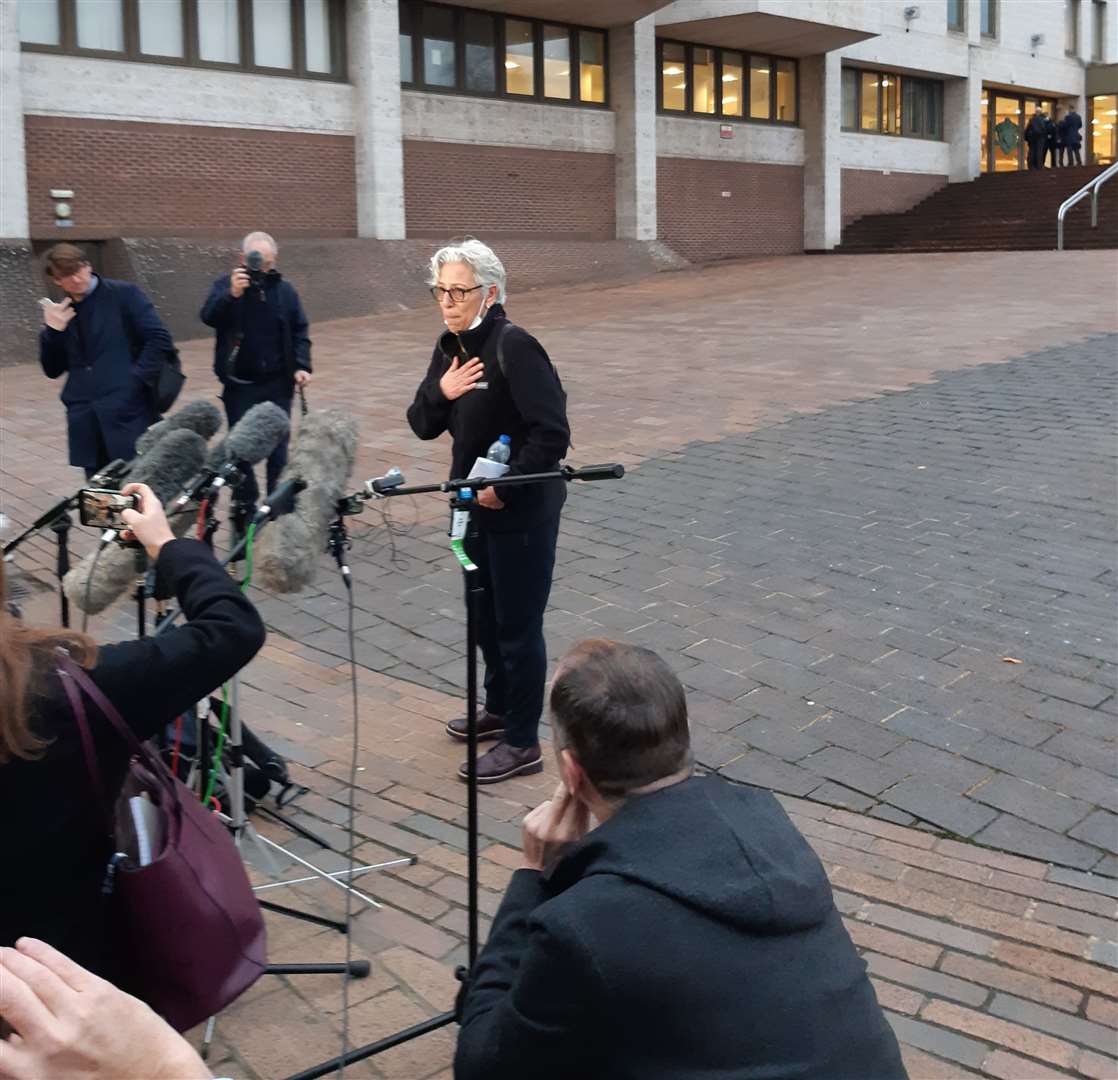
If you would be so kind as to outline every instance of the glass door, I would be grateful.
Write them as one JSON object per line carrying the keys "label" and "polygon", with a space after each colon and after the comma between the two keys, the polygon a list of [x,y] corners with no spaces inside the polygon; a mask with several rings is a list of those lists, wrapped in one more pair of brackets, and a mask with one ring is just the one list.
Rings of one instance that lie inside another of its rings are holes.
{"label": "glass door", "polygon": [[989,143],[991,151],[990,170],[996,172],[1017,171],[1025,167],[1024,152],[1022,98],[994,95],[992,113],[990,117],[991,126]]}

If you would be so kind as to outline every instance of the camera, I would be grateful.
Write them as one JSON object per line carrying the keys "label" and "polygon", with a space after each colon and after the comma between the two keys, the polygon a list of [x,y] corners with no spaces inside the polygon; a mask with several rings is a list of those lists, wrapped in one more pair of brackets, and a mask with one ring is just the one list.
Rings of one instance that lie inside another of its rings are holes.
{"label": "camera", "polygon": [[251,285],[258,288],[263,286],[265,275],[263,267],[264,261],[264,255],[258,250],[252,250],[245,255],[245,267],[249,275]]}
{"label": "camera", "polygon": [[129,528],[120,516],[124,509],[140,510],[140,498],[135,495],[125,495],[111,489],[86,488],[79,491],[79,509],[81,524],[88,526],[119,531]]}

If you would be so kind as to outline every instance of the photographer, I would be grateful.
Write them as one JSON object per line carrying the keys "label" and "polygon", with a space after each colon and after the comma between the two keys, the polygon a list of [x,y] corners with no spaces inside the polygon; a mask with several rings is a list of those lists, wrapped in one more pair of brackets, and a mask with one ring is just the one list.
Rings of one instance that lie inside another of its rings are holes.
{"label": "photographer", "polygon": [[831,1080],[902,1080],[906,1076],[897,1044],[835,905],[823,866],[770,792],[694,775],[684,688],[663,660],[646,648],[594,639],[575,646],[561,662],[549,695],[561,782],[554,797],[531,812],[523,821],[524,863],[515,873],[462,998],[455,1080],[563,1080],[590,1076],[624,1080],[712,1080],[820,1078]]}
{"label": "photographer", "polygon": [[[63,648],[82,666],[142,741],[149,738],[247,664],[264,643],[265,631],[257,612],[202,542],[174,538],[158,499],[146,485],[132,483],[122,491],[140,496],[139,509],[122,511],[130,533],[146,550],[157,572],[157,587],[177,596],[188,622],[160,636],[98,647],[92,639],[69,628],[35,630],[17,621],[4,606],[4,564],[0,564],[0,843],[8,863],[0,879],[0,944],[9,946],[24,935],[45,940],[83,966],[112,978],[112,957],[105,955],[101,886],[112,851],[82,749],[80,735],[55,667],[54,654]],[[129,749],[107,720],[94,713],[91,718],[97,756],[110,793],[119,789],[129,760]]]}
{"label": "photographer", "polygon": [[134,456],[136,440],[156,418],[152,392],[173,342],[150,301],[135,284],[101,278],[94,273],[82,249],[63,243],[52,246],[44,255],[44,275],[67,294],[60,303],[42,303],[43,328],[40,334],[40,365],[50,379],[69,375],[60,398],[66,407],[70,464],[84,468],[87,478],[114,459],[128,460]]}
{"label": "photographer", "polygon": [[[239,266],[216,280],[199,316],[204,323],[216,329],[214,371],[223,387],[222,399],[231,429],[252,406],[267,401],[276,403],[290,415],[294,390],[311,382],[309,325],[296,289],[275,269],[279,251],[272,237],[262,232],[253,232],[244,237]],[[285,436],[268,457],[266,467],[267,492],[273,491],[287,460],[289,439]],[[244,504],[256,504],[260,495],[254,471],[247,467],[236,497]]]}
{"label": "photographer", "polygon": [[[502,434],[511,437],[510,475],[554,471],[567,451],[569,439],[565,394],[547,354],[535,338],[509,322],[504,311],[506,272],[497,255],[482,242],[472,239],[440,249],[431,259],[430,284],[447,330],[438,338],[427,373],[406,416],[417,437],[432,440],[448,430],[453,438],[451,478],[466,478],[474,464]],[[538,732],[548,662],[542,622],[550,591],[565,483],[558,480],[531,485],[481,489],[471,516],[477,530],[464,543],[484,591],[478,634],[485,662],[485,708],[478,720],[478,740],[499,740],[477,763],[478,783],[492,783],[543,769]],[[459,741],[467,738],[465,718],[450,721],[446,731]]]}

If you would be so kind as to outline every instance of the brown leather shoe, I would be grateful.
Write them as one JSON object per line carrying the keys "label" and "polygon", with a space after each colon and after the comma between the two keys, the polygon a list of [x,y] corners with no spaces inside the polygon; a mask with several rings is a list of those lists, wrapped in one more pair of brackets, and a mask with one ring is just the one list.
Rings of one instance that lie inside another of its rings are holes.
{"label": "brown leather shoe", "polygon": [[[542,756],[539,744],[526,748],[513,747],[502,741],[477,760],[477,783],[482,784],[496,783],[518,775],[525,775],[543,772]],[[457,772],[461,780],[468,780],[467,766],[464,762]]]}
{"label": "brown leather shoe", "polygon": [[[501,739],[504,733],[504,723],[503,716],[497,716],[483,709],[478,712],[477,725],[477,737],[479,742],[488,740]],[[468,740],[467,719],[464,717],[451,720],[446,726],[446,731],[453,738],[463,742]]]}

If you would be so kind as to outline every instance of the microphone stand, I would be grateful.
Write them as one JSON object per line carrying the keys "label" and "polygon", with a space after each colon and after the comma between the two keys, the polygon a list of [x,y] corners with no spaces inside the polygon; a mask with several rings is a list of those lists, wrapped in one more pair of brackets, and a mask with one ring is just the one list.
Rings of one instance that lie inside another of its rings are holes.
{"label": "microphone stand", "polygon": [[4,544],[1,557],[7,562],[15,550],[25,541],[40,530],[49,529],[55,534],[57,549],[55,567],[56,576],[59,584],[60,618],[62,627],[70,627],[70,603],[62,585],[63,579],[70,569],[69,544],[68,538],[72,523],[71,513],[77,504],[78,492],[60,501],[42,514],[20,534]]}
{"label": "microphone stand", "polygon": [[[467,895],[468,902],[467,949],[468,966],[459,967],[456,974],[460,981],[467,983],[478,954],[478,887],[477,680],[478,627],[484,588],[478,582],[475,564],[457,547],[452,545],[463,568],[466,595],[467,733],[467,830],[468,834]],[[554,481],[591,481],[622,478],[625,470],[622,464],[604,464],[575,469],[567,466],[553,472],[486,478],[481,477],[424,485],[403,486],[398,472],[389,482],[370,481],[365,490],[339,502],[337,520],[331,528],[329,545],[343,575],[347,590],[351,588],[348,568],[344,562],[345,539],[344,516],[359,513],[363,502],[380,498],[441,492],[451,494],[451,509],[470,511],[476,504],[472,493],[487,487],[515,486]],[[348,1065],[368,1058],[457,1021],[457,1011],[451,1010],[292,1075],[286,1080],[317,1080]],[[470,520],[471,539],[477,535],[477,526]]]}

